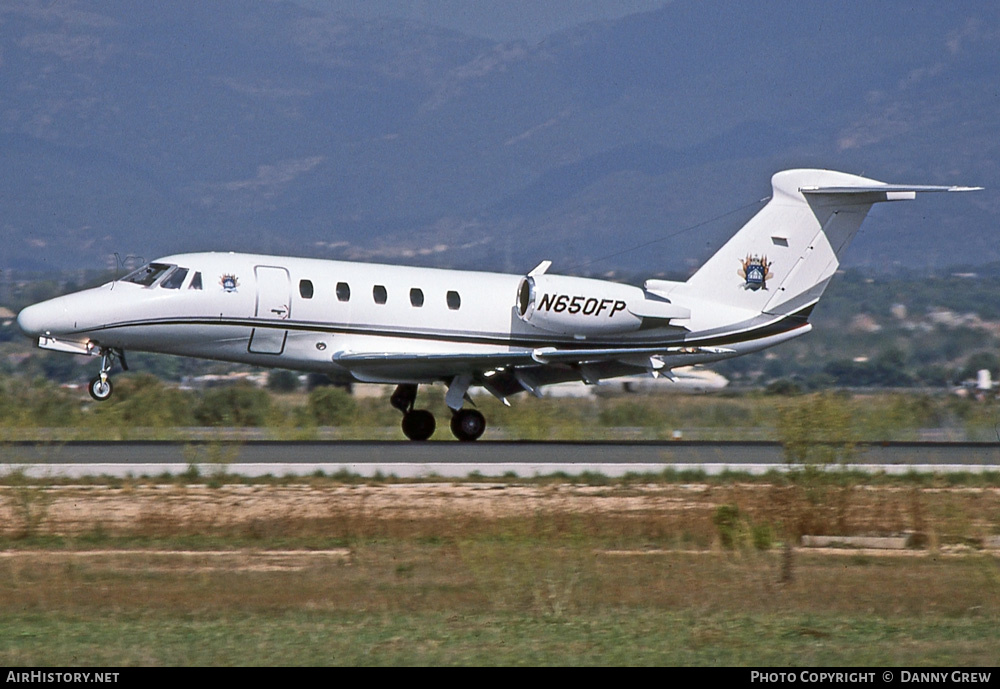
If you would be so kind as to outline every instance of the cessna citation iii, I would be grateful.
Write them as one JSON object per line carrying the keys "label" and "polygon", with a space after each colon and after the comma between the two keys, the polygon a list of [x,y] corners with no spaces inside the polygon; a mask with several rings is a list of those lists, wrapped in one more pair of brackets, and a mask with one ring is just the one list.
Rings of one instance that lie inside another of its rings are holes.
{"label": "cessna citation iii", "polygon": [[838,268],[840,258],[874,203],[911,199],[919,192],[964,191],[970,187],[894,185],[835,171],[799,169],[780,172],[772,177],[773,194],[765,206],[686,282],[649,279],[642,287],[549,273],[550,261],[544,261],[525,275],[515,275],[232,253],[195,253],[162,257],[113,282],[26,307],[18,316],[18,326],[44,349],[101,357],[100,373],[88,385],[92,398],[105,401],[113,394],[110,373],[116,359],[126,369],[126,350],[174,354],[327,374],[334,380],[397,384],[390,403],[402,413],[402,430],[409,439],[426,440],[436,430],[433,414],[415,407],[418,385],[444,382],[453,435],[462,440],[479,439],[487,426],[483,414],[467,405],[471,386],[480,386],[505,403],[513,393],[525,391],[538,395],[544,385],[574,380],[594,384],[604,379],[643,373],[669,376],[671,369],[730,358],[770,347],[810,332],[809,315]]}

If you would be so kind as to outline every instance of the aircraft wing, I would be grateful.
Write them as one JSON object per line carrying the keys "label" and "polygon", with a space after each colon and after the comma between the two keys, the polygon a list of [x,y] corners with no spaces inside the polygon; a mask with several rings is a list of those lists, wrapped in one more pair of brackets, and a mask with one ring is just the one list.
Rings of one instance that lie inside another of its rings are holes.
{"label": "aircraft wing", "polygon": [[466,376],[466,386],[470,383],[481,385],[504,402],[508,395],[525,390],[539,396],[541,386],[572,380],[596,383],[601,379],[643,370],[655,374],[662,372],[668,375],[671,368],[699,363],[732,354],[733,350],[721,347],[657,347],[601,348],[582,349],[546,347],[529,350],[489,353],[359,353],[346,351],[335,354],[333,360],[350,371],[360,381],[379,382],[404,378],[447,381]]}
{"label": "aircraft wing", "polygon": [[423,368],[448,370],[453,373],[457,369],[472,367],[486,370],[500,367],[524,365],[580,364],[619,360],[630,361],[640,357],[662,356],[681,357],[696,355],[730,354],[735,350],[718,347],[659,347],[605,348],[582,349],[545,347],[531,350],[491,353],[359,353],[347,351],[337,353],[332,357],[335,362],[349,369],[376,369],[380,367],[395,368],[408,365]]}
{"label": "aircraft wing", "polygon": [[346,351],[336,353],[333,357],[333,361],[350,370],[376,370],[380,368],[396,368],[409,366],[423,370],[439,370],[453,373],[457,370],[474,369],[489,369],[511,365],[534,363],[529,352],[473,353],[361,353]]}

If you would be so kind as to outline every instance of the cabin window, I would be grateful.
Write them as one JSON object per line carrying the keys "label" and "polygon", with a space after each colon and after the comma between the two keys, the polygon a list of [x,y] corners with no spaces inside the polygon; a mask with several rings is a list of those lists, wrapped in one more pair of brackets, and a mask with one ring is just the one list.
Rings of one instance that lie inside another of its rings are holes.
{"label": "cabin window", "polygon": [[160,287],[167,289],[180,289],[189,271],[185,268],[177,268],[170,273],[167,277],[162,280]]}
{"label": "cabin window", "polygon": [[387,291],[385,287],[381,285],[376,285],[373,289],[373,297],[376,304],[385,304],[387,300]]}
{"label": "cabin window", "polygon": [[149,287],[166,272],[174,266],[166,264],[150,263],[136,270],[122,278],[122,282],[129,282]]}
{"label": "cabin window", "polygon": [[195,272],[195,273],[189,286],[189,289],[197,290],[201,290],[203,289],[201,272]]}
{"label": "cabin window", "polygon": [[422,307],[424,303],[424,296],[422,290],[418,288],[412,288],[410,291],[410,302],[413,307]]}
{"label": "cabin window", "polygon": [[342,302],[346,302],[350,300],[351,292],[349,285],[345,282],[338,282],[336,286],[336,293],[338,300]]}
{"label": "cabin window", "polygon": [[452,310],[458,310],[461,305],[461,297],[457,291],[449,290],[446,296],[448,308]]}
{"label": "cabin window", "polygon": [[314,294],[314,290],[313,283],[309,280],[304,279],[300,280],[299,287],[300,296],[304,299],[311,299]]}

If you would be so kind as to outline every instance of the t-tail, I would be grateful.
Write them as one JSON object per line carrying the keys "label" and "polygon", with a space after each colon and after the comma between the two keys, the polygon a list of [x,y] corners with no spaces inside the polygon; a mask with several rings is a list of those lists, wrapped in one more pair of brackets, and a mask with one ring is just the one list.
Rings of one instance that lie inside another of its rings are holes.
{"label": "t-tail", "polygon": [[804,313],[820,298],[839,266],[841,257],[860,227],[872,205],[879,202],[913,199],[920,192],[969,191],[979,187],[897,185],[835,171],[808,169],[781,171],[772,177],[772,195],[768,203],[686,282],[671,291],[673,297],[717,304],[730,313],[728,321],[741,312],[744,317],[754,314],[779,318]]}

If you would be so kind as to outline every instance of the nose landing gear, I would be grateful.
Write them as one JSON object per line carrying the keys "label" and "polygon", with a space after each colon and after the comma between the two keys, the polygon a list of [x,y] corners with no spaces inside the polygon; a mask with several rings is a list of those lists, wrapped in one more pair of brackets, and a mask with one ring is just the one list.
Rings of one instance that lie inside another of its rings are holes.
{"label": "nose landing gear", "polygon": [[128,370],[128,368],[123,350],[114,348],[103,348],[99,351],[102,358],[101,369],[99,375],[93,378],[88,385],[88,391],[91,397],[97,401],[107,401],[111,396],[113,391],[113,387],[109,376],[114,360],[119,359],[123,370]]}

